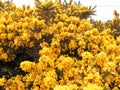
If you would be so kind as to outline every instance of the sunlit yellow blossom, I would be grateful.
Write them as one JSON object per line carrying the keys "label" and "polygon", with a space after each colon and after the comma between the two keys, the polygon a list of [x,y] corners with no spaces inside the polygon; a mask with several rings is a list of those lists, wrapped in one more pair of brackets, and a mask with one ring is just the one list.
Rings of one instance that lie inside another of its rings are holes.
{"label": "sunlit yellow blossom", "polygon": [[28,38],[30,38],[30,34],[28,33],[23,33],[21,37],[23,41],[27,42],[31,40]]}
{"label": "sunlit yellow blossom", "polygon": [[23,80],[25,80],[27,84],[28,84],[34,81],[36,76],[35,77],[35,73],[33,72],[30,73],[23,78]]}
{"label": "sunlit yellow blossom", "polygon": [[3,59],[7,62],[8,57],[7,53],[2,53],[1,55],[1,59]]}
{"label": "sunlit yellow blossom", "polygon": [[1,23],[5,23],[6,22],[6,18],[4,17],[1,18]]}
{"label": "sunlit yellow blossom", "polygon": [[6,80],[5,78],[0,78],[0,86],[3,86],[5,84]]}
{"label": "sunlit yellow blossom", "polygon": [[42,48],[45,47],[49,47],[49,44],[47,42],[44,42],[40,43],[40,45]]}
{"label": "sunlit yellow blossom", "polygon": [[61,56],[58,60],[58,64],[57,65],[58,69],[62,70],[63,69],[67,69],[71,68],[74,62],[74,60],[72,58],[68,57]]}
{"label": "sunlit yellow blossom", "polygon": [[98,29],[96,28],[94,28],[92,29],[93,35],[98,35],[99,33]]}
{"label": "sunlit yellow blossom", "polygon": [[14,42],[12,41],[11,40],[8,44],[8,46],[13,48],[14,46]]}
{"label": "sunlit yellow blossom", "polygon": [[118,45],[119,43],[120,45],[120,36],[118,36],[116,41]]}
{"label": "sunlit yellow blossom", "polygon": [[1,24],[0,27],[0,34],[5,32],[6,28],[5,25]]}
{"label": "sunlit yellow blossom", "polygon": [[61,0],[51,1],[53,0],[45,0],[44,2],[41,0],[35,0],[35,7],[31,8],[30,6],[16,7],[16,5],[11,2],[12,0],[9,2],[2,3],[0,0],[0,17],[1,15],[0,24],[0,84],[0,90],[2,87],[6,90],[119,90],[120,86],[120,27],[120,23],[119,13],[116,11],[114,11],[115,17],[111,20],[105,22],[92,20],[89,16],[94,14],[94,7],[81,6],[79,2],[73,4],[72,0],[68,3],[67,0],[64,0],[64,4]]}
{"label": "sunlit yellow blossom", "polygon": [[88,37],[93,35],[93,32],[90,30],[89,30],[84,33],[85,37]]}
{"label": "sunlit yellow blossom", "polygon": [[88,38],[89,42],[93,43],[92,42],[98,45],[100,42],[100,37],[98,36],[91,36]]}
{"label": "sunlit yellow blossom", "polygon": [[53,41],[51,44],[51,48],[53,51],[56,58],[59,54],[60,56],[61,48],[60,43],[56,41]]}
{"label": "sunlit yellow blossom", "polygon": [[78,47],[77,52],[80,57],[82,55],[80,54],[84,52],[84,49],[80,48],[79,49]]}
{"label": "sunlit yellow blossom", "polygon": [[56,79],[50,76],[48,76],[44,78],[43,81],[43,85],[49,89],[54,87],[56,84]]}
{"label": "sunlit yellow blossom", "polygon": [[64,27],[64,26],[63,22],[58,22],[57,25],[58,29],[60,29]]}
{"label": "sunlit yellow blossom", "polygon": [[21,61],[20,67],[23,71],[28,72],[32,72],[35,66],[35,63],[33,62],[27,61],[23,61],[22,63]]}
{"label": "sunlit yellow blossom", "polygon": [[39,54],[42,55],[51,56],[52,52],[52,50],[51,49],[47,47],[43,47],[43,49],[39,51]]}
{"label": "sunlit yellow blossom", "polygon": [[79,25],[80,23],[80,19],[76,17],[72,17],[72,15],[70,18],[72,23],[76,25]]}
{"label": "sunlit yellow blossom", "polygon": [[15,37],[14,42],[15,45],[18,46],[22,46],[23,45],[23,41],[21,37]]}
{"label": "sunlit yellow blossom", "polygon": [[79,88],[74,84],[72,85],[62,85],[64,86],[60,85],[56,85],[54,88],[54,90],[77,90]]}
{"label": "sunlit yellow blossom", "polygon": [[108,55],[104,52],[101,52],[97,54],[95,60],[96,60],[96,64],[100,65],[101,66],[102,66],[110,59],[106,56]]}
{"label": "sunlit yellow blossom", "polygon": [[41,21],[38,21],[37,25],[41,28],[45,28],[46,25],[44,20],[39,20]]}
{"label": "sunlit yellow blossom", "polygon": [[86,30],[90,29],[92,26],[92,25],[89,20],[83,20],[82,22],[81,20],[80,27],[83,31]]}
{"label": "sunlit yellow blossom", "polygon": [[4,49],[0,47],[0,53],[4,53]]}
{"label": "sunlit yellow blossom", "polygon": [[111,30],[110,28],[106,29],[100,34],[108,35],[106,34],[108,34],[112,31]]}
{"label": "sunlit yellow blossom", "polygon": [[71,40],[69,43],[69,48],[70,50],[74,50],[77,46],[77,44],[75,40]]}
{"label": "sunlit yellow blossom", "polygon": [[118,87],[114,87],[113,90],[119,90]]}
{"label": "sunlit yellow blossom", "polygon": [[76,32],[76,25],[72,24],[69,24],[68,28],[70,32]]}
{"label": "sunlit yellow blossom", "polygon": [[11,24],[13,25],[8,25],[7,28],[7,32],[13,32],[11,31],[15,30],[15,24]]}
{"label": "sunlit yellow blossom", "polygon": [[66,36],[70,36],[71,34],[68,32],[61,32],[60,35],[61,39],[64,40]]}
{"label": "sunlit yellow blossom", "polygon": [[14,37],[14,33],[9,33],[7,36],[8,40],[12,40]]}
{"label": "sunlit yellow blossom", "polygon": [[107,47],[106,51],[107,50],[106,52],[109,54],[119,54],[120,53],[120,49],[117,45],[111,44]]}
{"label": "sunlit yellow blossom", "polygon": [[25,17],[24,20],[28,23],[32,22],[30,21],[32,20],[28,17]]}
{"label": "sunlit yellow blossom", "polygon": [[45,67],[54,67],[54,58],[52,58],[48,56],[43,55],[39,60],[39,61],[43,63]]}
{"label": "sunlit yellow blossom", "polygon": [[88,60],[88,61],[93,59],[93,57],[92,53],[88,52],[83,52],[82,55],[82,59],[84,60]]}
{"label": "sunlit yellow blossom", "polygon": [[98,84],[93,84],[89,83],[86,87],[83,88],[83,90],[104,90],[102,87],[97,85]]}
{"label": "sunlit yellow blossom", "polygon": [[27,23],[23,23],[22,26],[23,29],[27,29],[28,27],[28,23],[26,22]]}
{"label": "sunlit yellow blossom", "polygon": [[5,40],[7,38],[7,34],[6,33],[2,33],[0,36],[0,39]]}
{"label": "sunlit yellow blossom", "polygon": [[30,48],[34,46],[35,45],[33,41],[29,43],[29,46]]}
{"label": "sunlit yellow blossom", "polygon": [[107,71],[113,74],[114,76],[115,72],[116,64],[117,63],[113,62],[108,61],[110,62],[105,63],[103,67],[103,71]]}
{"label": "sunlit yellow blossom", "polygon": [[56,18],[55,19],[56,22],[60,22],[59,21],[63,22],[68,19],[68,16],[65,14],[57,14]]}
{"label": "sunlit yellow blossom", "polygon": [[99,45],[97,45],[93,43],[89,43],[88,46],[88,48],[94,55],[98,53],[97,52],[101,51],[100,50],[98,46]]}
{"label": "sunlit yellow blossom", "polygon": [[40,90],[39,87],[38,88],[37,86],[32,89],[34,90]]}
{"label": "sunlit yellow blossom", "polygon": [[84,40],[80,40],[78,43],[78,44],[81,48],[85,48],[86,46],[86,42]]}

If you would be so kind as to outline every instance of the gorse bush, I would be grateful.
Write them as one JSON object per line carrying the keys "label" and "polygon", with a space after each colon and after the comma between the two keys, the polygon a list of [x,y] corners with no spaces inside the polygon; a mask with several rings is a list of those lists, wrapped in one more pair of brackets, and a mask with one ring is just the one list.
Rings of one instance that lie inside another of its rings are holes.
{"label": "gorse bush", "polygon": [[4,2],[0,2],[0,10],[1,8],[0,15],[1,19],[0,20],[0,69],[0,85],[2,89],[9,90],[119,90],[120,88],[120,41],[119,30],[120,24],[119,13],[116,11],[114,11],[115,16],[113,19],[106,22],[90,20],[90,16],[95,14],[94,11],[95,7],[91,7],[83,6],[78,1],[73,4],[72,0],[70,2],[66,2],[66,0],[62,4],[61,0],[57,0],[54,2],[51,0],[47,0],[44,2],[38,1],[40,0],[35,0],[35,7],[33,8],[23,5],[22,9],[17,7],[11,1],[3,3]]}

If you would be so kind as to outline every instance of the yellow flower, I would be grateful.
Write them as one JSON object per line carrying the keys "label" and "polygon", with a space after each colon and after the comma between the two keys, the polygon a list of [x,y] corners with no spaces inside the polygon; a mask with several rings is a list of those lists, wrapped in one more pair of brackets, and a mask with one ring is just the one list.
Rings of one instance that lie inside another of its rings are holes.
{"label": "yellow flower", "polygon": [[49,44],[47,42],[44,42],[40,43],[40,45],[42,48],[47,47],[49,47]]}
{"label": "yellow flower", "polygon": [[33,62],[28,61],[24,61],[20,63],[20,67],[23,71],[28,72],[32,72],[33,71],[35,67],[35,63]]}
{"label": "yellow flower", "polygon": [[24,19],[25,22],[30,23],[31,21],[31,17],[30,19],[27,15]]}
{"label": "yellow flower", "polygon": [[14,45],[18,46],[22,46],[23,45],[23,41],[21,37],[17,36],[16,36],[14,40]]}
{"label": "yellow flower", "polygon": [[70,40],[69,45],[69,49],[72,50],[76,49],[77,48],[77,44],[75,40]]}
{"label": "yellow flower", "polygon": [[38,24],[39,28],[45,28],[46,24],[45,25],[45,20],[40,20],[39,22],[38,20],[37,26]]}
{"label": "yellow flower", "polygon": [[0,34],[5,32],[6,28],[6,26],[2,24],[0,24]]}
{"label": "yellow flower", "polygon": [[53,90],[78,90],[78,89],[77,85],[73,84],[71,85],[56,85]]}
{"label": "yellow flower", "polygon": [[40,90],[40,88],[36,86],[37,87],[35,87],[31,90]]}
{"label": "yellow flower", "polygon": [[43,85],[49,89],[54,87],[56,84],[57,83],[55,78],[51,77],[52,76],[48,76],[44,78],[43,81]]}
{"label": "yellow flower", "polygon": [[14,46],[14,42],[12,41],[11,40],[8,44],[9,47],[13,48]]}
{"label": "yellow flower", "polygon": [[99,52],[101,53],[97,54],[95,59],[96,61],[95,60],[96,64],[97,64],[101,66],[102,66],[110,59],[106,56],[108,55],[104,52]]}
{"label": "yellow flower", "polygon": [[116,41],[118,45],[119,43],[120,45],[120,36],[118,36]]}
{"label": "yellow flower", "polygon": [[62,32],[60,33],[60,37],[63,41],[64,40],[66,36],[70,36],[71,34],[68,32]]}
{"label": "yellow flower", "polygon": [[6,23],[6,18],[4,17],[1,18],[1,23]]}
{"label": "yellow flower", "polygon": [[73,66],[74,62],[74,60],[72,58],[63,56],[59,56],[61,57],[59,58],[57,63],[56,63],[59,70],[65,69],[65,70],[69,69]]}
{"label": "yellow flower", "polygon": [[117,86],[112,89],[113,90],[119,90],[119,88]]}
{"label": "yellow flower", "polygon": [[52,55],[52,50],[51,49],[47,47],[43,47],[43,49],[39,51],[40,56],[41,55],[50,56]]}
{"label": "yellow flower", "polygon": [[15,27],[14,29],[14,24],[10,24],[12,25],[7,25],[7,32],[9,32],[14,31]]}
{"label": "yellow flower", "polygon": [[91,31],[93,32],[93,36],[94,34],[95,36],[99,34],[99,32],[97,28],[93,28]]}
{"label": "yellow flower", "polygon": [[26,22],[22,24],[22,28],[24,29],[28,29],[29,26],[27,25],[30,25]]}
{"label": "yellow flower", "polygon": [[77,52],[80,57],[82,55],[80,54],[84,52],[84,49],[80,48],[79,49],[78,47]]}
{"label": "yellow flower", "polygon": [[14,33],[8,33],[7,36],[8,40],[12,40],[14,37]]}
{"label": "yellow flower", "polygon": [[84,35],[86,37],[92,36],[93,34],[94,33],[90,30],[89,30],[85,32]]}
{"label": "yellow flower", "polygon": [[82,58],[83,60],[87,60],[88,61],[93,59],[93,54],[87,51],[82,53]]}
{"label": "yellow flower", "polygon": [[58,22],[57,25],[58,29],[60,29],[64,27],[64,23],[62,22]]}
{"label": "yellow flower", "polygon": [[98,53],[97,52],[101,51],[100,50],[98,46],[99,45],[97,45],[93,43],[89,43],[88,46],[88,48],[94,55]]}
{"label": "yellow flower", "polygon": [[79,27],[80,27],[82,31],[85,31],[92,28],[92,25],[89,20],[82,20]]}
{"label": "yellow flower", "polygon": [[65,14],[57,14],[56,19],[55,17],[55,22],[59,22],[59,21],[63,22],[67,20],[68,20],[68,16]]}
{"label": "yellow flower", "polygon": [[4,50],[1,46],[0,48],[0,52],[1,54],[4,53]]}
{"label": "yellow flower", "polygon": [[39,60],[41,63],[42,61],[45,67],[54,67],[54,58],[52,58],[48,56],[42,55],[40,59]]}
{"label": "yellow flower", "polygon": [[6,53],[2,53],[1,55],[1,59],[4,59],[7,63],[8,61],[8,54]]}
{"label": "yellow flower", "polygon": [[110,28],[106,28],[108,29],[104,29],[102,33],[101,31],[101,34],[106,35],[110,34],[111,30]]}
{"label": "yellow flower", "polygon": [[109,44],[111,45],[107,46],[106,52],[108,53],[106,54],[114,54],[119,55],[120,53],[120,49],[117,45],[113,44]]}
{"label": "yellow flower", "polygon": [[1,86],[5,85],[6,79],[4,78],[0,78],[0,86]]}
{"label": "yellow flower", "polygon": [[119,14],[117,10],[114,10],[114,14],[115,16],[119,16]]}
{"label": "yellow flower", "polygon": [[30,41],[30,34],[28,33],[23,33],[21,37],[23,41],[27,42]]}
{"label": "yellow flower", "polygon": [[80,24],[80,19],[76,17],[71,16],[70,18],[72,23],[72,24],[76,25]]}
{"label": "yellow flower", "polygon": [[59,42],[55,40],[56,41],[53,40],[52,44],[51,42],[51,49],[53,50],[54,56],[55,57],[59,56],[61,51],[61,47]]}
{"label": "yellow flower", "polygon": [[7,34],[6,33],[2,33],[0,36],[0,39],[4,40],[7,39]]}
{"label": "yellow flower", "polygon": [[29,44],[29,46],[30,48],[34,46],[34,44],[35,46],[34,41],[31,41]]}
{"label": "yellow flower", "polygon": [[83,90],[104,90],[102,87],[97,85],[98,84],[93,84],[89,83],[86,87],[83,87]]}
{"label": "yellow flower", "polygon": [[72,24],[71,24],[68,25],[69,32],[76,32],[76,28],[77,30],[76,25]]}
{"label": "yellow flower", "polygon": [[103,67],[103,71],[107,72],[105,71],[107,71],[114,75],[115,75],[115,70],[116,72],[115,68],[116,70],[116,63],[113,61],[109,61],[105,63]]}
{"label": "yellow flower", "polygon": [[84,40],[80,40],[78,43],[78,45],[81,46],[79,47],[84,49],[86,46],[86,42]]}

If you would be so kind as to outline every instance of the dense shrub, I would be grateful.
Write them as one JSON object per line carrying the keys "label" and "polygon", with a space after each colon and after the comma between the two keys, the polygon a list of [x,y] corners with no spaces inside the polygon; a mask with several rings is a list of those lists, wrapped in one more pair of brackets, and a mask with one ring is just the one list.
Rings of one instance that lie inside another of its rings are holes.
{"label": "dense shrub", "polygon": [[118,11],[114,11],[115,16],[113,19],[106,22],[90,20],[90,16],[94,14],[94,8],[80,5],[80,2],[73,4],[71,0],[67,3],[66,0],[62,4],[61,0],[57,0],[54,2],[50,0],[46,0],[44,3],[38,0],[35,0],[35,7],[30,9],[30,6],[24,6],[21,8],[16,7],[12,2],[0,2],[0,10],[1,8],[0,15],[1,19],[0,20],[0,77],[0,85],[2,89],[9,90],[120,90],[120,47],[119,24],[120,20]]}

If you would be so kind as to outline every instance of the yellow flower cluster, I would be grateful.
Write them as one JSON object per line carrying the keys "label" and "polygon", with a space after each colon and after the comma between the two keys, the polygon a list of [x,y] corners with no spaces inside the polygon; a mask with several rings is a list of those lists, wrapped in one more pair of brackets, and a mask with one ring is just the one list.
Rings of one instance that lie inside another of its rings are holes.
{"label": "yellow flower cluster", "polygon": [[56,87],[52,90],[77,90],[78,89],[76,85],[72,84],[74,85],[68,85],[60,86],[61,85],[57,86],[59,85],[55,86]]}
{"label": "yellow flower cluster", "polygon": [[[36,0],[36,7],[32,8],[23,6],[23,8],[18,8],[14,6],[16,5],[11,4],[3,8],[3,11],[0,12],[1,17],[0,24],[0,60],[3,60],[4,62],[13,61],[16,56],[16,63],[18,61],[15,51],[19,49],[27,49],[26,52],[22,52],[23,55],[27,53],[29,55],[33,56],[36,51],[39,55],[39,57],[36,61],[35,58],[31,58],[34,60],[29,60],[29,58],[21,61],[19,67],[22,71],[21,74],[8,78],[0,77],[0,86],[4,87],[7,90],[119,90],[120,88],[120,46],[119,25],[117,24],[120,20],[118,17],[119,16],[117,12],[115,12],[116,18],[111,21],[105,23],[96,21],[96,22],[88,20],[87,17],[92,14],[93,11],[89,8],[83,6],[77,5],[71,3],[72,0],[68,3],[66,1],[64,5],[60,0],[56,0],[56,2],[52,2],[51,0],[47,0],[44,2],[40,2]],[[32,50],[34,48],[38,49],[34,52]],[[46,13],[48,9],[50,11],[47,13]],[[10,10],[7,9],[11,6]],[[30,52],[31,49],[31,53]]]}
{"label": "yellow flower cluster", "polygon": [[6,80],[5,78],[0,78],[0,86],[3,86],[5,84]]}
{"label": "yellow flower cluster", "polygon": [[[15,5],[10,3],[10,5],[8,2],[8,5],[2,8],[4,10],[0,12],[1,17],[0,26],[0,48],[3,48],[4,52],[5,53],[1,52],[3,53],[0,52],[0,60],[2,60],[6,62],[13,61],[15,57],[15,55],[14,51],[18,49],[20,47],[28,47],[30,48],[34,46],[35,45],[35,41],[36,41],[41,39],[41,35],[40,31],[44,28],[45,28],[46,25],[44,20],[40,20],[37,18],[35,10],[33,9],[28,8],[29,6],[27,8],[24,6],[23,8],[19,8],[15,7]],[[7,12],[6,8],[10,8],[9,12],[8,10]]]}
{"label": "yellow flower cluster", "polygon": [[98,86],[95,84],[90,84],[90,83],[85,87],[84,86],[83,90],[103,90],[103,88],[99,86]]}

